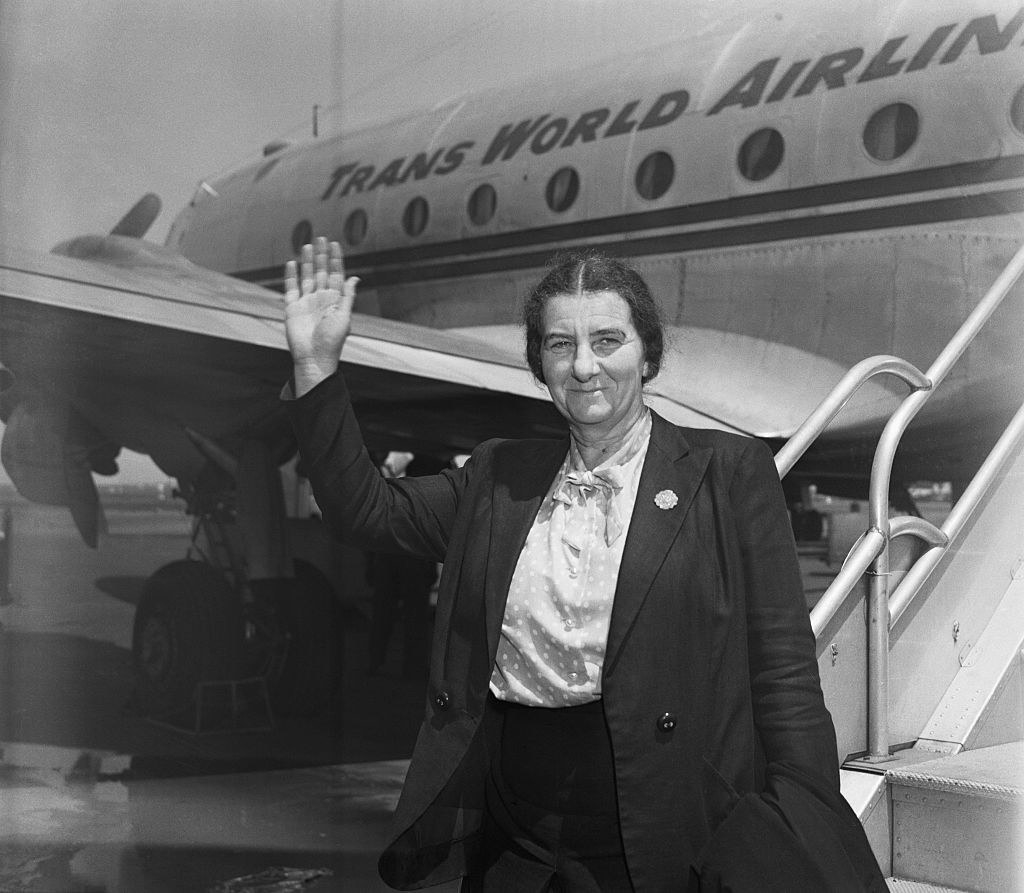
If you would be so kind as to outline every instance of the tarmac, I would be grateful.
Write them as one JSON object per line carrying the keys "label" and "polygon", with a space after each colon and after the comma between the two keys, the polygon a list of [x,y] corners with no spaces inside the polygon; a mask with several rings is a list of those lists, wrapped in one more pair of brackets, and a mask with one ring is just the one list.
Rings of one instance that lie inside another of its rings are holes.
{"label": "tarmac", "polygon": [[[180,512],[128,511],[110,513],[110,531],[93,551],[80,542],[64,510],[14,503],[8,591],[0,596],[0,891],[6,893],[314,893],[387,890],[375,872],[422,714],[426,679],[406,679],[399,671],[400,634],[382,674],[366,674],[366,620],[363,611],[347,612],[346,663],[339,709],[328,720],[278,720],[272,730],[199,735],[155,725],[131,709],[131,634],[134,605],[144,579],[161,564],[184,557],[189,538]],[[838,569],[827,565],[827,550],[818,545],[800,547],[809,604],[818,598]]]}

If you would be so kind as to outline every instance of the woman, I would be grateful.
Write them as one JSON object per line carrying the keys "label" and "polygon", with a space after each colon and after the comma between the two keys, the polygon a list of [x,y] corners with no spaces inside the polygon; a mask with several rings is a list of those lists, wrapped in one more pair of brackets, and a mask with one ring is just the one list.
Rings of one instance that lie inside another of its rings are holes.
{"label": "woman", "polygon": [[464,891],[885,890],[859,822],[839,794],[835,735],[821,695],[812,637],[785,505],[771,454],[760,442],[715,431],[673,427],[643,405],[642,386],[659,372],[663,336],[655,303],[639,274],[621,262],[596,255],[571,257],[552,268],[529,298],[525,311],[528,362],[569,424],[569,440],[487,441],[463,468],[427,478],[384,481],[366,454],[337,363],[349,326],[356,279],[344,280],[339,247],[304,248],[301,286],[293,262],[286,269],[286,322],[295,375],[289,408],[319,506],[337,534],[371,549],[403,551],[443,561],[425,717],[394,821],[394,837],[378,864],[385,882],[404,890],[464,876]]}

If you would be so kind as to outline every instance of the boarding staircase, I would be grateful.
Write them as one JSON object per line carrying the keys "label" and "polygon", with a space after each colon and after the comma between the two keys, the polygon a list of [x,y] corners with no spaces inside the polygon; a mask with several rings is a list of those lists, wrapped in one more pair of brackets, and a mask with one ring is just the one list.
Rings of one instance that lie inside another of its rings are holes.
{"label": "boarding staircase", "polygon": [[[875,454],[870,485],[868,525],[833,582],[811,612],[824,695],[836,725],[843,792],[859,816],[892,891],[983,891],[987,893],[1024,893],[1024,404],[939,528],[918,517],[889,518],[888,493],[894,456],[904,431],[1024,272],[1024,248],[1020,249],[926,373],[891,355],[872,357],[855,366],[775,457],[780,474],[784,476],[866,379],[885,373],[902,379],[912,390],[886,424]],[[924,552],[908,569],[891,565],[890,543],[898,537],[914,537],[926,545]]]}

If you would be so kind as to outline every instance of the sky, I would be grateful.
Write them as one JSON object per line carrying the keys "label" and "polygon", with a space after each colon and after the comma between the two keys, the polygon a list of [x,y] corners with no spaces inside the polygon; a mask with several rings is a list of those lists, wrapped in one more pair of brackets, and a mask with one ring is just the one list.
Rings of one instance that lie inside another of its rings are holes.
{"label": "sky", "polygon": [[[187,203],[199,181],[249,160],[274,138],[309,136],[314,104],[320,106],[322,130],[368,123],[430,106],[447,97],[634,52],[683,34],[693,21],[695,3],[647,0],[354,0],[314,3],[296,0],[2,0],[0,16],[0,244],[44,251],[73,235],[108,232],[142,194],[156,191],[165,206],[148,237],[162,242],[175,213]],[[148,459],[122,454],[123,481],[160,476]],[[745,0],[720,0],[723,8]]]}
{"label": "sky", "polygon": [[274,137],[310,135],[313,104],[320,105],[323,125],[368,123],[423,108],[458,93],[512,82],[545,70],[555,71],[636,50],[685,32],[693,4],[620,0],[386,0],[309,3],[301,0],[5,0],[0,6],[0,197],[0,243],[46,250],[69,236],[109,230],[140,195],[152,190],[163,198],[164,210],[149,236],[162,242],[174,213],[188,201],[199,181],[249,159]]}

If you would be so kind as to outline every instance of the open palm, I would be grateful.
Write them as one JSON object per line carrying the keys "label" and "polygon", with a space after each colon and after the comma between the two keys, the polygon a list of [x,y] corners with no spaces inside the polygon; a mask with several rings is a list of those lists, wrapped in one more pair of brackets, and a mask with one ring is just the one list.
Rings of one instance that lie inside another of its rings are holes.
{"label": "open palm", "polygon": [[340,352],[351,327],[351,316],[357,278],[345,279],[340,245],[336,242],[328,244],[326,239],[319,238],[314,245],[304,245],[301,254],[301,269],[291,260],[285,266],[285,322],[287,341],[295,365],[296,393],[301,394],[334,372],[337,368]]}

